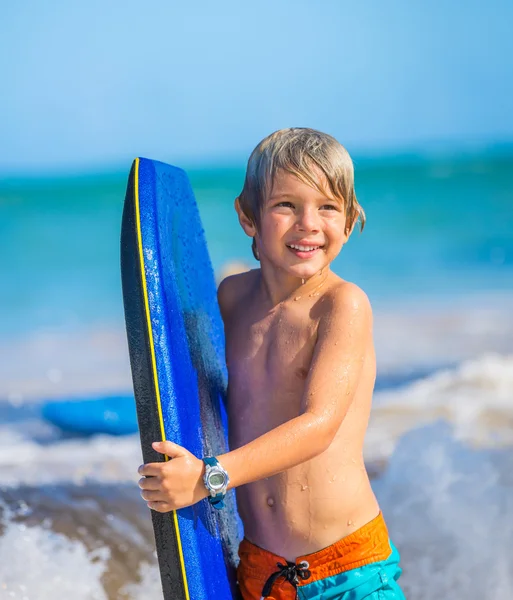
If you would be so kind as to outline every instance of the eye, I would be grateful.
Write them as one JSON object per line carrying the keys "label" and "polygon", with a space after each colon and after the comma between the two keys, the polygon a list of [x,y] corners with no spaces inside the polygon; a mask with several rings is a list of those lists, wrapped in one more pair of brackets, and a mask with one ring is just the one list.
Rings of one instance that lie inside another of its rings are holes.
{"label": "eye", "polygon": [[276,204],[275,207],[281,207],[294,208],[294,206],[291,202],[287,201],[283,201]]}
{"label": "eye", "polygon": [[335,210],[335,211],[339,210],[338,207],[338,206],[330,204],[326,204],[321,206],[321,210]]}

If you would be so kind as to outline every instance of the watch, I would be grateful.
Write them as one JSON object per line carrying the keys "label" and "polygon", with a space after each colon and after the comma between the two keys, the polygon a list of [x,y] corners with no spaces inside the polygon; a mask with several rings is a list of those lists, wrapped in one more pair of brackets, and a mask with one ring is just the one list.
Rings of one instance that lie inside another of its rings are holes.
{"label": "watch", "polygon": [[229,478],[228,474],[215,457],[204,457],[203,460],[206,466],[205,472],[203,479],[206,488],[209,493],[208,501],[217,509],[222,509],[225,505],[223,501],[229,482]]}

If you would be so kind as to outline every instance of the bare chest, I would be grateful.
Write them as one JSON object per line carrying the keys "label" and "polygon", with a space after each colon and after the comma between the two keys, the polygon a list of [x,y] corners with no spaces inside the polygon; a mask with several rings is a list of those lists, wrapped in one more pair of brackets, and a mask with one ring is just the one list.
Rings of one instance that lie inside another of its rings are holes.
{"label": "bare chest", "polygon": [[[300,401],[310,366],[316,339],[317,323],[311,319],[307,319],[292,310],[284,310],[272,315],[267,315],[260,319],[242,318],[238,320],[236,331],[227,331],[227,362],[229,375],[230,401],[239,411],[244,409],[245,401],[251,399],[252,406],[265,404],[266,412],[277,410],[284,417],[298,412]],[[283,404],[287,405],[282,411]]]}

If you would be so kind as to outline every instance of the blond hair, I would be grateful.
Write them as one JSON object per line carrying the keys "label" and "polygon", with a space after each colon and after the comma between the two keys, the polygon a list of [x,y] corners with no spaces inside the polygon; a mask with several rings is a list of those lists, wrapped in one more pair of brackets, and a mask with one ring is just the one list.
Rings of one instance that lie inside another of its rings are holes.
{"label": "blond hair", "polygon": [[[319,169],[324,176],[333,196],[343,204],[346,217],[346,233],[350,232],[359,218],[361,231],[365,224],[365,214],[355,195],[353,163],[348,152],[336,139],[329,135],[310,128],[288,128],[274,132],[262,140],[253,151],[248,161],[244,185],[239,197],[240,207],[248,218],[258,227],[260,222],[260,216],[266,195],[270,192],[276,173],[280,169],[294,175],[307,184],[325,193],[318,175]],[[253,240],[253,254],[258,261],[255,239]]]}

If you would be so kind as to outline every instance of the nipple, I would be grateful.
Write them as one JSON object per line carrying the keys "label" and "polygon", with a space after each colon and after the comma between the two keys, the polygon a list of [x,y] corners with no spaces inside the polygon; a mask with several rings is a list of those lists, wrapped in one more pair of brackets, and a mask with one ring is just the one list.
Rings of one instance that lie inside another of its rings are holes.
{"label": "nipple", "polygon": [[299,378],[303,380],[304,380],[307,378],[308,374],[308,370],[304,368],[299,368],[295,371],[295,375]]}

